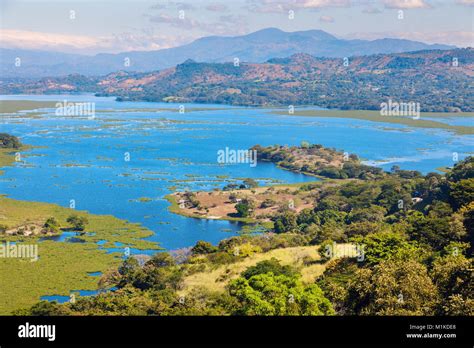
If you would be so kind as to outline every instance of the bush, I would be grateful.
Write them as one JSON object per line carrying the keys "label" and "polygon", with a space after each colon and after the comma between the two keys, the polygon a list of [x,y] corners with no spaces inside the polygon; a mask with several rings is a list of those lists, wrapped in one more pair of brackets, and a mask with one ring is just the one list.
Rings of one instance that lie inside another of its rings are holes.
{"label": "bush", "polygon": [[330,302],[324,295],[322,291],[317,285],[313,284],[307,286],[303,285],[297,277],[292,277],[285,275],[275,275],[272,273],[254,275],[248,279],[244,278],[239,278],[231,282],[229,286],[229,294],[237,300],[237,307],[234,311],[235,314],[242,315],[333,315],[334,311]]}
{"label": "bush", "polygon": [[261,203],[260,208],[268,208],[276,205],[278,203],[275,200],[268,198],[266,199]]}
{"label": "bush", "polygon": [[192,253],[195,254],[209,254],[218,251],[218,248],[210,243],[208,242],[199,240],[196,244],[191,250]]}
{"label": "bush", "polygon": [[88,223],[88,219],[86,217],[82,216],[74,215],[72,215],[68,217],[66,221],[70,224],[72,225],[72,229],[76,231],[84,231],[85,227]]}
{"label": "bush", "polygon": [[0,148],[6,148],[17,149],[21,147],[22,145],[18,138],[14,136],[4,133],[0,133]]}
{"label": "bush", "polygon": [[254,206],[253,202],[247,199],[243,199],[241,202],[235,205],[235,209],[237,210],[237,216],[240,217],[244,218],[249,217],[251,216],[254,208]]}
{"label": "bush", "polygon": [[275,258],[271,258],[270,260],[266,260],[259,262],[254,266],[247,268],[241,275],[244,279],[249,279],[254,276],[259,274],[272,273],[275,275],[281,275],[293,276],[297,273],[290,265],[282,266],[279,261]]}
{"label": "bush", "polygon": [[275,231],[277,233],[283,233],[287,232],[298,231],[297,216],[295,213],[289,212],[287,212],[282,215],[276,218],[274,225]]}
{"label": "bush", "polygon": [[59,232],[60,226],[56,219],[53,217],[51,217],[47,219],[43,226],[48,232],[55,233]]}

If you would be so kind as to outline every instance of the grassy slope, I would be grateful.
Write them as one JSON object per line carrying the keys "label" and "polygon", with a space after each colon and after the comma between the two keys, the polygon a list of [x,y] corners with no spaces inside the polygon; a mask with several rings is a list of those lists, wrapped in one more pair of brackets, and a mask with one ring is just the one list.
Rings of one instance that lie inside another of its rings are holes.
{"label": "grassy slope", "polygon": [[[318,262],[321,258],[318,252],[319,246],[312,246],[292,247],[272,250],[267,252],[254,254],[242,260],[242,261],[227,265],[221,265],[214,269],[209,269],[189,275],[184,280],[184,286],[180,293],[181,295],[185,295],[190,292],[193,288],[203,287],[211,291],[220,292],[224,291],[229,281],[236,278],[249,267],[254,265],[261,261],[276,258],[282,265],[291,265],[297,267],[301,273],[303,282],[308,283],[313,283],[317,277],[323,273],[327,264]],[[336,253],[340,250],[346,248],[349,244],[340,244],[336,246]],[[308,265],[303,265],[303,258],[310,258],[313,262]]]}
{"label": "grassy slope", "polygon": [[[254,254],[242,260],[242,261],[227,265],[223,265],[211,270],[207,269],[204,271],[187,276],[184,281],[184,287],[181,293],[185,294],[195,287],[204,287],[211,291],[222,292],[229,281],[236,278],[249,267],[261,261],[270,259],[273,257],[277,259],[284,265],[297,265],[301,266],[301,259],[306,256],[311,257],[315,261],[321,259],[317,251],[318,246],[305,246],[303,247],[294,247],[272,250],[268,252]],[[324,271],[325,265],[317,263],[309,266],[302,267],[301,272],[303,276],[303,280],[308,283],[314,281],[316,277]]]}

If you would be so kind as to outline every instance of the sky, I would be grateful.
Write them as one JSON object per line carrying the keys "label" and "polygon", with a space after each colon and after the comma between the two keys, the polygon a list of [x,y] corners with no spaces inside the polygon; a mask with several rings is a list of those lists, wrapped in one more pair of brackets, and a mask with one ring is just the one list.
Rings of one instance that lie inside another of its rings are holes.
{"label": "sky", "polygon": [[303,30],[320,29],[344,39],[402,38],[431,43],[451,44],[461,47],[474,46],[474,0],[226,0],[196,0],[190,1],[134,0],[0,0],[0,47],[57,51],[69,53],[95,54],[103,52],[116,52],[163,49],[183,45],[201,37],[217,35],[228,36],[242,35],[270,27],[275,27],[288,32]]}

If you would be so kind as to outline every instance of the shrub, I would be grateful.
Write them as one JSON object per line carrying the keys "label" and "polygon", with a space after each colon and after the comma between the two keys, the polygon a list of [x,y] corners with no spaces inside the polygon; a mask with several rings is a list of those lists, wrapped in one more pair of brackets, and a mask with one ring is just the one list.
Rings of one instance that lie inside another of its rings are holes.
{"label": "shrub", "polygon": [[196,244],[191,250],[193,254],[209,254],[218,251],[218,248],[210,243],[205,241],[201,241],[201,240],[196,243]]}
{"label": "shrub", "polygon": [[72,229],[76,231],[84,231],[85,227],[88,223],[88,219],[86,217],[82,216],[74,215],[72,215],[68,217],[66,221],[70,224],[72,225]]}
{"label": "shrub", "polygon": [[56,233],[59,231],[60,227],[59,223],[57,221],[54,217],[51,217],[47,219],[43,226],[47,231],[52,233]]}

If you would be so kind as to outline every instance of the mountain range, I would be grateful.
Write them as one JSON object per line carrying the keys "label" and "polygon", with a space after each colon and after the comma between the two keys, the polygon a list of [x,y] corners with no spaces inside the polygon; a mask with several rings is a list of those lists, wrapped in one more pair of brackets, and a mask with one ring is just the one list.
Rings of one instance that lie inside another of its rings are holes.
{"label": "mountain range", "polygon": [[472,87],[474,80],[474,48],[448,50],[429,50],[413,52],[350,57],[347,61],[340,58],[322,58],[303,53],[294,54],[286,58],[272,58],[263,63],[242,63],[237,66],[232,63],[204,63],[188,60],[176,66],[158,71],[143,73],[120,71],[101,77],[90,77],[76,74],[64,77],[46,78],[28,82],[0,82],[0,94],[29,94],[94,92],[103,96],[116,96],[121,100],[133,100],[179,102],[216,103],[253,106],[287,105],[317,105],[323,107],[345,109],[380,109],[380,103],[391,99],[397,102],[415,102],[420,104],[421,111],[474,111],[474,96]]}
{"label": "mountain range", "polygon": [[[318,30],[287,32],[274,28],[267,28],[247,35],[231,37],[227,36],[213,36],[200,38],[188,44],[177,47],[152,51],[137,51],[114,54],[98,54],[94,56],[89,56],[56,52],[0,48],[0,75],[4,78],[32,78],[78,74],[89,76],[103,75],[120,70],[142,72],[164,69],[175,66],[189,59],[199,62],[218,63],[233,62],[236,57],[241,62],[261,63],[273,58],[286,57],[299,53],[305,53],[316,57],[339,58],[364,55],[396,53],[432,49],[442,50],[456,47],[436,44],[432,45],[420,42],[400,39],[391,39],[387,38],[370,41],[364,40],[348,40],[340,39],[326,32]],[[16,66],[15,61],[19,57],[21,61],[20,66]]]}

